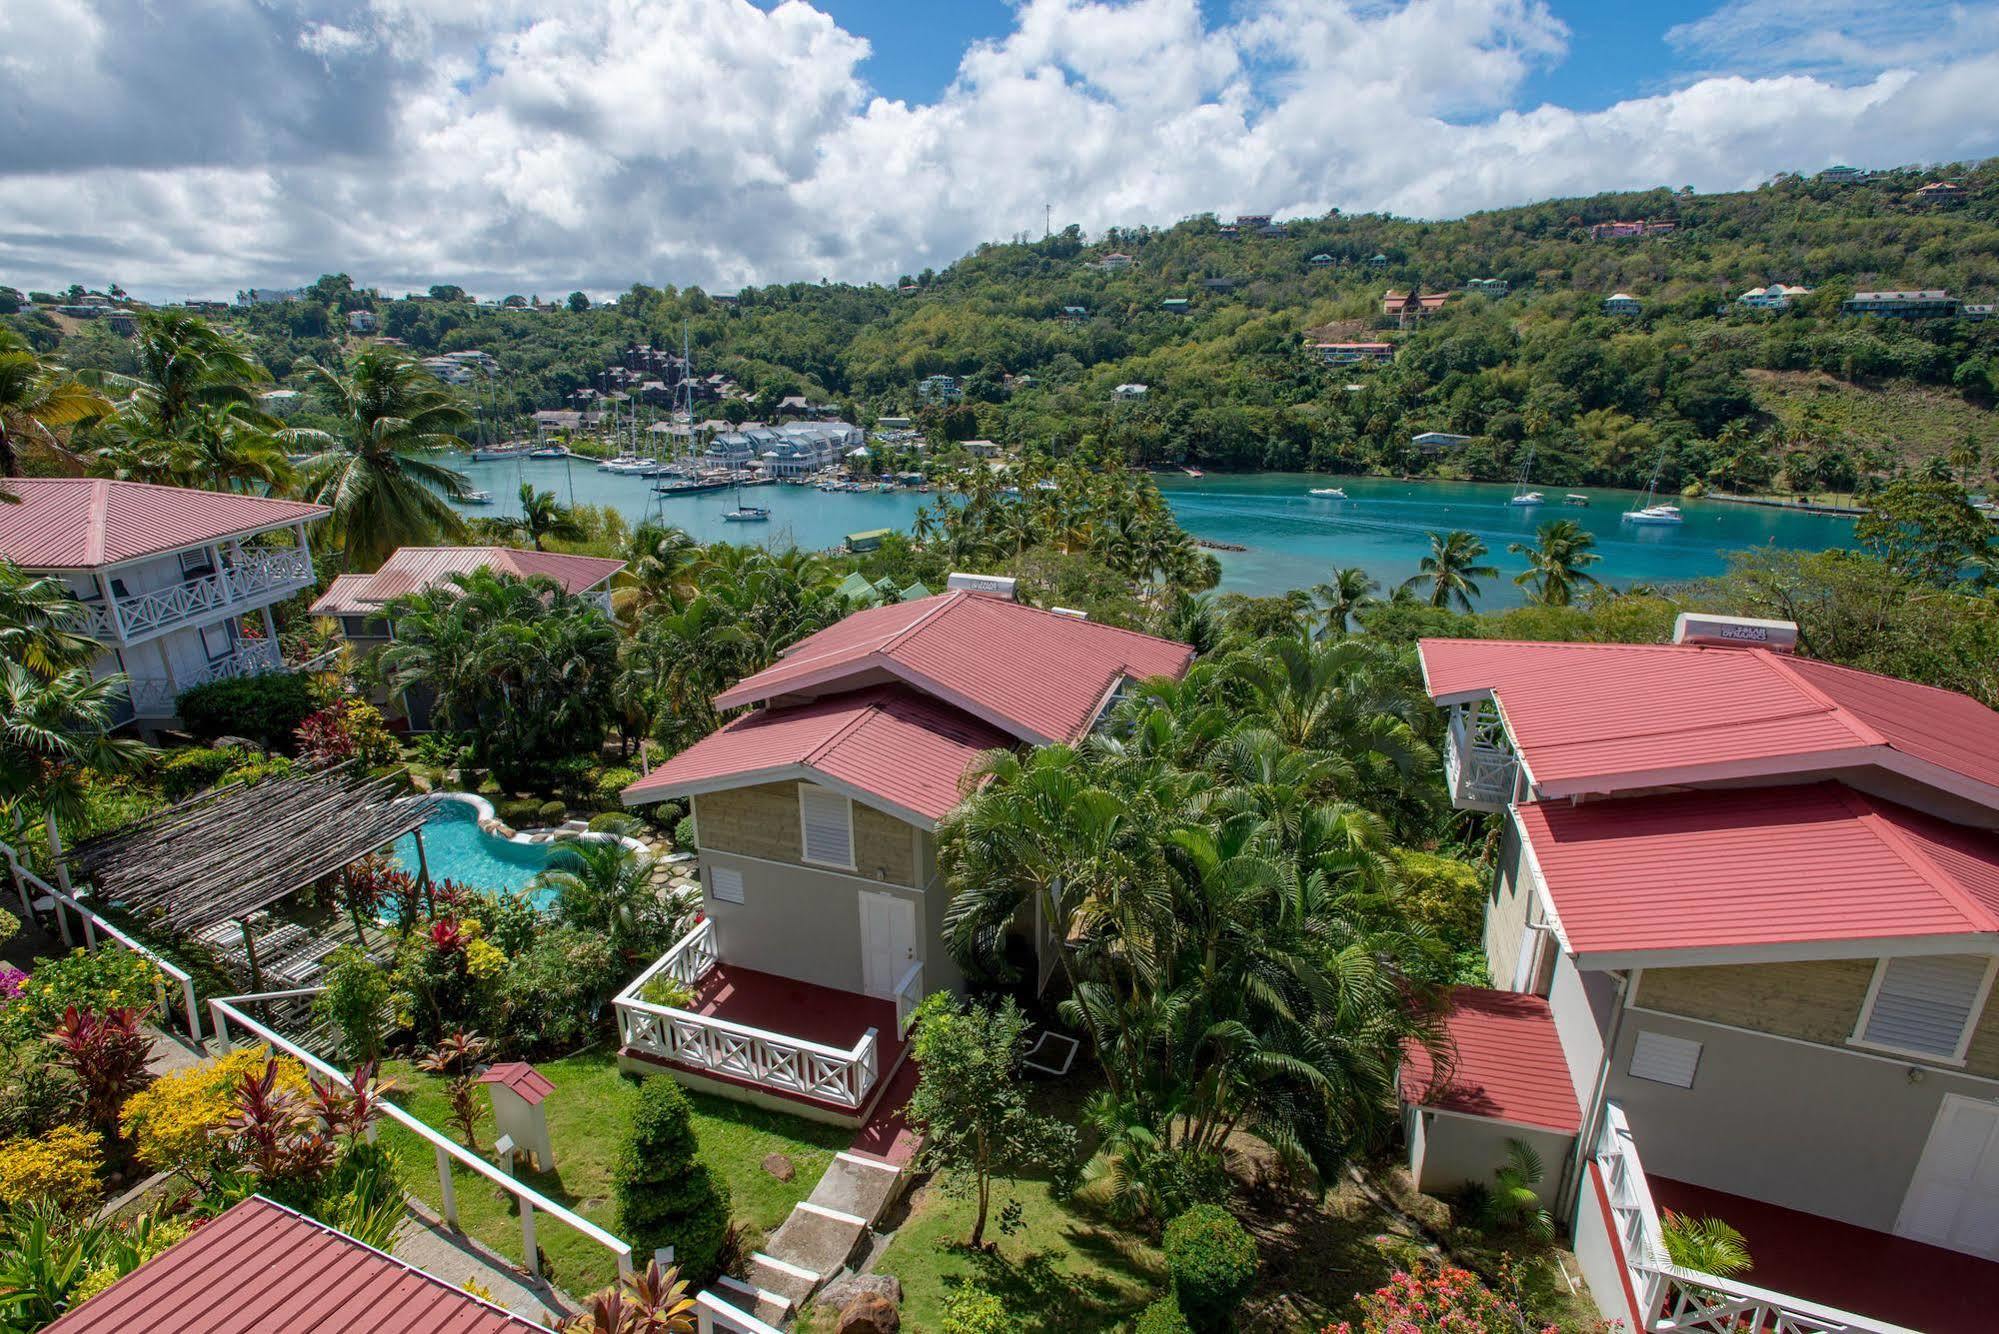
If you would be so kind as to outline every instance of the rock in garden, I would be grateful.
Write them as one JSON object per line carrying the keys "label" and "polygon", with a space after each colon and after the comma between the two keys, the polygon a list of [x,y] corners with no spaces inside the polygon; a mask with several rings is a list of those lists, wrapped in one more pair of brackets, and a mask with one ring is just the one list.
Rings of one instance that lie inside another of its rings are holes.
{"label": "rock in garden", "polygon": [[841,1310],[861,1296],[877,1296],[898,1307],[904,1295],[899,1279],[892,1275],[869,1273],[847,1275],[827,1285],[820,1295],[819,1302],[836,1310]]}
{"label": "rock in garden", "polygon": [[864,1293],[856,1297],[841,1310],[835,1334],[899,1334],[900,1320],[896,1306],[884,1297],[871,1293]]}
{"label": "rock in garden", "polygon": [[762,1160],[762,1166],[765,1171],[779,1181],[786,1182],[792,1180],[795,1174],[794,1165],[788,1157],[780,1153],[771,1153]]}

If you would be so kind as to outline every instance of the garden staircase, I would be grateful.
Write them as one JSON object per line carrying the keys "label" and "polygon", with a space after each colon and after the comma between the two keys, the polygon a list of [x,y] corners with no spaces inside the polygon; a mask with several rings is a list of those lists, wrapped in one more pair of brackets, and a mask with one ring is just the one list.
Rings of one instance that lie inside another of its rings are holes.
{"label": "garden staircase", "polygon": [[896,1198],[903,1183],[903,1168],[878,1158],[847,1152],[838,1153],[807,1200],[797,1205],[789,1218],[768,1239],[765,1250],[751,1256],[749,1282],[722,1280],[731,1292],[755,1303],[754,1315],[769,1324],[783,1324],[799,1311],[819,1287],[843,1269]]}

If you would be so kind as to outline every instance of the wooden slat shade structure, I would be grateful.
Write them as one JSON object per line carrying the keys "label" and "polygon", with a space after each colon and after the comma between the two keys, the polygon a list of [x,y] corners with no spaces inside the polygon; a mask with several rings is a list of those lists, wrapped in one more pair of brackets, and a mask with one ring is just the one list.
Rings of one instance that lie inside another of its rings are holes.
{"label": "wooden slat shade structure", "polygon": [[69,855],[75,869],[93,884],[98,901],[119,903],[172,934],[188,935],[246,916],[283,899],[421,826],[432,812],[429,801],[397,800],[403,788],[399,776],[376,778],[351,762],[212,790],[165,809],[131,825],[80,842]]}

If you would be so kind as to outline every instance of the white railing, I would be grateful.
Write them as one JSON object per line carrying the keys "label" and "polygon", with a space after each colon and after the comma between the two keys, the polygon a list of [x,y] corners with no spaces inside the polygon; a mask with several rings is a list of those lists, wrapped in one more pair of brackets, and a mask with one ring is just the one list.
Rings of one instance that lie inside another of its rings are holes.
{"label": "white railing", "polygon": [[[440,1190],[440,1212],[449,1226],[460,1231],[452,1164],[463,1166],[514,1197],[519,1207],[525,1265],[537,1279],[541,1274],[536,1234],[536,1213],[541,1210],[612,1252],[622,1277],[633,1273],[632,1245],[545,1196],[432,1127],[391,1100],[381,1100],[382,1114],[433,1147]],[[276,992],[219,998],[209,1001],[215,1035],[226,1050],[232,1043],[229,1026],[231,1022],[318,1073],[352,1089],[349,1075],[267,1026],[243,1013],[238,1004],[314,996],[325,988],[315,987]]]}
{"label": "white railing", "polygon": [[698,1334],[715,1334],[718,1330],[725,1334],[782,1334],[776,1328],[741,1310],[709,1291],[703,1291],[695,1296]]}
{"label": "white railing", "polygon": [[1459,706],[1452,711],[1445,761],[1447,778],[1454,801],[1466,804],[1504,806],[1513,799],[1518,761],[1507,747],[1503,722],[1489,703],[1473,706]]}
{"label": "white railing", "polygon": [[879,1073],[878,1032],[870,1028],[850,1051],[644,1000],[640,992],[652,978],[665,974],[693,988],[717,961],[712,920],[705,920],[622,991],[615,1000],[623,1046],[634,1051],[763,1086],[819,1099],[852,1108],[861,1108]]}
{"label": "white railing", "polygon": [[1615,1240],[1637,1303],[1636,1315],[1645,1331],[1704,1334],[1919,1334],[1911,1329],[1731,1279],[1682,1268],[1671,1263],[1635,1141],[1620,1106],[1608,1102],[1596,1154],[1609,1196]]}
{"label": "white railing", "polygon": [[124,641],[201,619],[270,593],[294,591],[313,582],[311,556],[303,548],[256,548],[235,553],[217,571],[165,587],[116,598],[115,609],[102,601],[87,604],[84,627],[94,638]]}
{"label": "white railing", "polygon": [[898,1035],[907,1036],[914,1021],[916,1011],[924,998],[922,986],[923,964],[919,961],[912,964],[899,981],[894,992]]}
{"label": "white railing", "polygon": [[31,888],[49,900],[64,946],[74,948],[76,944],[67,915],[72,911],[79,917],[85,949],[94,954],[104,939],[151,962],[163,977],[155,983],[155,996],[164,1023],[172,1011],[166,994],[169,981],[177,987],[190,1039],[199,1044],[202,1033],[200,1010],[192,975],[135,939],[69,894],[27,869],[14,847],[0,842],[0,848],[26,920],[34,920],[34,899]]}
{"label": "white railing", "polygon": [[220,680],[261,675],[287,670],[279,648],[273,641],[243,639],[229,656],[188,671],[175,681],[152,677],[127,678],[126,694],[135,716],[143,718],[170,718],[176,715],[179,694],[196,686]]}

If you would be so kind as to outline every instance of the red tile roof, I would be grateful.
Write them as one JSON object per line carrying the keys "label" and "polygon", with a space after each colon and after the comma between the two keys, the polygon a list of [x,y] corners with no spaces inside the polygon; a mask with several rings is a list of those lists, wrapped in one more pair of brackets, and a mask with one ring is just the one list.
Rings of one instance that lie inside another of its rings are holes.
{"label": "red tile roof", "polygon": [[26,569],[88,570],[321,518],[331,512],[324,506],[245,495],[99,479],[17,478],[8,482],[20,503],[0,505],[0,556]]}
{"label": "red tile roof", "polygon": [[445,546],[400,548],[373,574],[339,576],[309,611],[318,616],[370,614],[394,598],[416,594],[446,582],[451,575],[487,569],[521,578],[541,576],[555,580],[567,593],[577,593],[601,583],[625,568],[621,560],[499,547]]}
{"label": "red tile roof", "polygon": [[532,1106],[538,1104],[554,1091],[553,1083],[525,1061],[492,1064],[478,1079],[479,1083],[499,1085],[517,1094]]}
{"label": "red tile roof", "polygon": [[426,1274],[327,1227],[257,1196],[243,1201],[46,1327],[53,1334],[349,1334],[360,1331],[393,1331],[397,1334],[543,1334],[546,1328],[471,1296],[452,1282]]}
{"label": "red tile roof", "polygon": [[1121,679],[1183,674],[1194,655],[1189,646],[1004,600],[960,590],[856,613],[793,646],[773,665],[717,696],[716,706],[726,708],[792,695],[819,694],[896,678],[1032,743],[1077,740],[1087,730],[1107,696]]}
{"label": "red tile roof", "polygon": [[1573,1134],[1580,1128],[1580,1107],[1548,1002],[1539,996],[1461,986],[1452,991],[1451,1008],[1444,1021],[1449,1047],[1446,1080],[1440,1085],[1435,1061],[1421,1044],[1411,1044],[1404,1053],[1400,1090],[1405,1101],[1449,1111]]}
{"label": "red tile roof", "polygon": [[1999,834],[1956,825],[1837,783],[1825,782],[1790,786],[1720,789],[1573,804],[1564,801],[1524,803],[1518,813],[1569,949],[1603,967],[1644,952],[1840,942],[1999,932]]}
{"label": "red tile roof", "polygon": [[921,822],[934,823],[959,803],[965,774],[984,752],[1013,744],[1008,734],[907,687],[892,685],[828,696],[805,704],[766,708],[742,715],[674,757],[622,793],[626,805],[638,805],[676,795],[810,775],[869,797]]}
{"label": "red tile roof", "polygon": [[1612,645],[1433,639],[1419,645],[1429,693],[1442,704],[1492,692],[1541,796],[1562,796],[1734,776],[1764,775],[1913,760],[1971,781],[1991,804],[1999,805],[1999,715],[1961,694],[1760,649],[1665,645]]}

